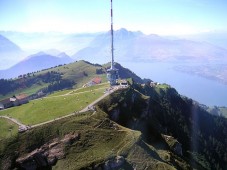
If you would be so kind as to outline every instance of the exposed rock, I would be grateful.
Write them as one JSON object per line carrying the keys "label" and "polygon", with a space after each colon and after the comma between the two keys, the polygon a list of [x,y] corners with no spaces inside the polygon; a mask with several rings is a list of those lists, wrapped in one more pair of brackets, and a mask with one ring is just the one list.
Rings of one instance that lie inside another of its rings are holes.
{"label": "exposed rock", "polygon": [[182,156],[183,152],[182,154],[182,144],[175,139],[174,137],[166,135],[162,135],[165,140],[169,146],[172,151],[176,154]]}
{"label": "exposed rock", "polygon": [[70,144],[70,145],[74,142],[80,138],[80,134],[76,133],[72,134],[69,134],[65,135],[65,137],[60,141],[63,142],[65,144]]}
{"label": "exposed rock", "polygon": [[106,161],[103,167],[104,170],[109,170],[119,168],[125,163],[125,158],[121,156],[118,156],[113,159]]}
{"label": "exposed rock", "polygon": [[18,167],[28,170],[31,169],[43,168],[50,167],[56,164],[58,160],[65,158],[65,156],[64,149],[66,145],[70,145],[74,142],[80,138],[80,134],[76,133],[71,133],[66,135],[65,135],[63,139],[56,138],[52,140],[52,142],[47,144],[47,143],[40,147],[41,148],[36,149],[25,156],[21,157],[19,157],[16,161]]}
{"label": "exposed rock", "polygon": [[182,152],[182,144],[177,141],[176,141],[173,147],[173,151],[177,154],[181,156],[183,155]]}
{"label": "exposed rock", "polygon": [[118,156],[110,158],[103,163],[99,164],[92,164],[88,167],[84,168],[86,169],[99,170],[111,170],[124,169],[128,169],[132,170],[133,168],[127,161],[123,156]]}
{"label": "exposed rock", "polygon": [[51,148],[45,152],[48,152],[44,155],[47,155],[47,158],[48,162],[55,162],[57,158],[57,160],[59,160],[65,158],[64,150],[64,146],[61,144],[57,144],[59,145],[56,145],[52,148]]}
{"label": "exposed rock", "polygon": [[114,109],[110,114],[110,116],[111,120],[116,121],[120,120],[119,119],[120,111],[119,109]]}
{"label": "exposed rock", "polygon": [[150,98],[149,98],[145,101],[146,103],[146,107],[143,108],[145,109],[143,109],[140,117],[143,118],[144,118],[148,117],[149,113],[149,106]]}

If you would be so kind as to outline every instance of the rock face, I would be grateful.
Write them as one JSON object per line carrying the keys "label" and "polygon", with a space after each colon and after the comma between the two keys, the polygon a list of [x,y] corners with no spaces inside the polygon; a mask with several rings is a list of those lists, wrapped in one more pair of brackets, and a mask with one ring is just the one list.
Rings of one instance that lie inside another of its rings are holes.
{"label": "rock face", "polygon": [[103,169],[106,170],[116,169],[121,167],[125,162],[125,161],[124,157],[120,156],[118,156],[113,159],[106,161],[104,166]]}
{"label": "rock face", "polygon": [[31,169],[50,168],[57,163],[58,160],[65,158],[65,156],[64,149],[66,145],[70,145],[76,141],[80,138],[80,134],[76,133],[73,133],[65,135],[63,139],[56,138],[54,139],[49,143],[44,144],[44,145],[37,149],[24,156],[19,157],[16,161],[18,168],[26,169],[27,170]]}
{"label": "rock face", "polygon": [[173,151],[177,154],[181,156],[183,155],[182,152],[182,144],[177,141],[174,145],[173,147]]}
{"label": "rock face", "polygon": [[181,156],[183,155],[182,150],[182,144],[175,139],[174,137],[166,135],[162,135],[162,136],[169,146],[172,151],[176,154]]}
{"label": "rock face", "polygon": [[110,114],[110,116],[111,120],[116,121],[120,120],[119,119],[120,110],[118,109],[113,110]]}
{"label": "rock face", "polygon": [[97,165],[89,168],[96,170],[106,170],[119,169],[123,167],[126,162],[125,158],[122,156],[118,156],[114,157],[110,159],[99,165]]}

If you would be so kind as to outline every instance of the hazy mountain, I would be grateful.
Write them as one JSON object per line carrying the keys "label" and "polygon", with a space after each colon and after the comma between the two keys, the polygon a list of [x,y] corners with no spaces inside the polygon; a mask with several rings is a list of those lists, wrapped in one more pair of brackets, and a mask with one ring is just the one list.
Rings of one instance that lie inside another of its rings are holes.
{"label": "hazy mountain", "polygon": [[15,51],[17,52],[21,51],[20,47],[19,47],[14,43],[8,39],[1,35],[0,36],[0,52],[2,53],[7,52],[11,52]]}
{"label": "hazy mountain", "polygon": [[139,57],[140,55],[140,59],[145,60],[153,59],[156,60],[188,60],[199,61],[221,60],[226,57],[227,57],[227,50],[223,48],[218,47],[208,43],[202,42],[198,42],[189,40],[181,39],[172,40],[164,38],[154,35],[148,35],[150,36],[139,37],[134,44],[135,49],[134,47],[130,50],[132,56],[134,53],[135,59]]}
{"label": "hazy mountain", "polygon": [[[201,42],[183,39],[170,39],[156,35],[145,35],[140,32],[132,32],[125,29],[121,29],[114,32],[115,55],[116,61],[174,61],[178,60],[183,61],[189,60],[190,61],[200,61],[207,62],[215,60],[222,60],[227,57],[227,50],[223,48],[205,42]],[[104,63],[110,60],[110,32],[98,36],[91,42],[89,46],[81,50],[72,56],[72,58],[77,59],[84,59],[89,61],[94,62]]]}
{"label": "hazy mountain", "polygon": [[184,38],[195,41],[200,41],[207,42],[213,44],[217,46],[223,47],[223,48],[227,49],[227,32],[225,31],[212,31],[210,32],[206,32],[197,34],[187,35],[181,36],[181,38]]}
{"label": "hazy mountain", "polygon": [[12,65],[19,61],[19,60],[23,58],[24,54],[20,47],[10,40],[5,37],[1,35],[0,36],[0,57],[1,61],[0,64],[0,68],[7,68],[7,67]]}
{"label": "hazy mountain", "polygon": [[89,33],[79,34],[74,34],[76,33],[70,34],[66,34],[58,32],[37,33],[14,32],[11,31],[0,31],[0,35],[1,34],[19,44],[22,49],[30,53],[36,53],[40,51],[45,51],[51,49],[56,49],[60,51],[63,51],[70,55],[74,54],[75,53],[79,50],[86,47],[99,33],[95,33],[87,34]]}
{"label": "hazy mountain", "polygon": [[[105,63],[109,61],[110,61],[111,37],[109,32],[98,35],[90,44],[90,45],[74,54],[72,57],[73,58],[77,60],[83,59],[86,60],[96,63]],[[127,30],[123,28],[121,29],[116,31],[115,30],[114,35],[115,53],[118,61],[124,60],[125,57],[128,56],[127,54],[130,49],[133,45],[133,43],[137,37],[142,36],[143,36],[143,33],[139,32],[135,32],[127,31]]]}
{"label": "hazy mountain", "polygon": [[45,50],[44,53],[54,56],[57,56],[62,53],[62,52],[56,49],[47,49],[49,50]]}
{"label": "hazy mountain", "polygon": [[39,52],[39,53],[32,55],[8,69],[0,71],[0,78],[13,78],[23,74],[29,73],[44,69],[56,66],[62,64],[67,64],[71,62],[72,62],[72,60],[67,54],[63,53],[61,53],[57,56],[55,56],[49,55],[43,52]]}
{"label": "hazy mountain", "polygon": [[57,45],[57,49],[64,51],[68,54],[71,55],[75,54],[77,52],[82,49],[86,47],[93,41],[96,36],[100,34],[101,33],[86,33],[82,34],[70,34],[64,37]]}

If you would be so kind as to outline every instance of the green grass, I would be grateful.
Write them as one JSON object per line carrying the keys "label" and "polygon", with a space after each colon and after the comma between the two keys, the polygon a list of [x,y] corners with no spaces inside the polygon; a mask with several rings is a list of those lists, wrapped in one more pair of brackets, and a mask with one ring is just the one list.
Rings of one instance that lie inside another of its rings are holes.
{"label": "green grass", "polygon": [[82,110],[84,108],[98,98],[103,95],[103,89],[100,89],[95,91],[95,93],[91,92],[87,92],[76,94],[69,95],[65,96],[59,96],[49,97],[31,101],[27,104],[1,111],[0,115],[7,115],[12,117],[20,121],[24,124],[28,125],[32,125],[47,121],[56,118],[67,115],[73,112]]}
{"label": "green grass", "polygon": [[[10,141],[2,143],[0,141],[0,148],[5,148],[0,151],[0,159],[3,152],[4,152],[5,156],[1,158],[8,160],[13,160],[15,156],[14,152],[20,150],[20,156],[23,156],[46,143],[51,141],[56,138],[61,139],[67,134],[74,132],[80,134],[80,139],[71,145],[66,145],[65,148],[66,158],[59,160],[53,169],[77,169],[89,167],[93,163],[97,164],[102,163],[108,159],[123,153],[127,154],[131,147],[139,140],[140,136],[140,132],[135,131],[116,125],[120,129],[115,129],[112,124],[117,124],[106,118],[106,114],[99,110],[94,116],[91,111],[89,112],[62,119],[46,125],[38,127],[21,134],[19,134],[18,138],[15,138]],[[3,165],[0,164],[0,170]]]}
{"label": "green grass", "polygon": [[104,89],[109,87],[109,83],[105,82],[107,83],[104,83],[88,87],[84,87],[72,89],[59,91],[55,92],[47,97],[57,96],[69,94],[73,94],[81,92],[85,92],[98,89],[102,89],[100,88]]}
{"label": "green grass", "polygon": [[165,90],[171,87],[169,86],[171,85],[165,84],[160,84],[155,87],[157,87]]}
{"label": "green grass", "polygon": [[[97,75],[96,73],[96,69],[99,69],[103,67],[101,66],[97,66],[90,64],[89,64],[84,61],[77,61],[79,62],[74,62],[69,64],[58,67],[53,68],[36,73],[34,75],[43,74],[49,71],[53,71],[58,72],[63,74],[62,78],[72,80],[76,82],[76,85],[73,87],[77,88],[82,87],[82,86],[93,78],[97,76],[101,77],[102,78],[102,82],[106,82],[107,81],[106,76],[106,74],[101,74]],[[85,77],[84,73],[85,71],[86,75]]]}
{"label": "green grass", "polygon": [[49,97],[58,96],[65,95],[75,90],[76,89],[67,89],[69,90],[65,90],[57,91],[47,96]]}
{"label": "green grass", "polygon": [[175,168],[171,166],[161,158],[156,150],[143,141],[139,141],[137,144],[132,147],[128,154],[127,159],[131,164],[135,164],[138,166],[136,166],[138,170],[148,169],[163,170],[175,170]]}
{"label": "green grass", "polygon": [[0,142],[3,139],[8,138],[15,135],[16,133],[17,135],[18,130],[18,126],[14,123],[9,120],[2,118],[0,118]]}
{"label": "green grass", "polygon": [[[10,140],[5,140],[6,142],[0,142],[0,170],[7,161],[12,160],[16,160],[15,151],[19,151],[19,156],[25,156],[29,153],[45,144],[49,144],[57,139],[60,140],[67,134],[72,133],[80,133],[80,138],[70,145],[71,144],[66,144],[64,149],[65,153],[65,158],[58,161],[56,165],[51,169],[91,169],[92,165],[102,164],[106,161],[119,155],[124,156],[127,164],[126,166],[133,167],[139,170],[146,169],[159,169],[174,170],[173,161],[179,158],[172,157],[166,152],[160,152],[154,147],[144,142],[140,132],[131,130],[123,127],[110,120],[107,114],[98,107],[95,114],[92,112],[87,112],[82,114],[76,115],[59,120],[53,122],[27,131]],[[85,90],[77,94],[62,96],[51,97],[33,101],[26,105],[34,107],[26,108],[31,111],[36,110],[36,114],[40,120],[45,117],[39,109],[44,106],[47,106],[45,111],[54,111],[54,114],[66,114],[68,108],[73,108],[77,105],[74,103],[70,104],[71,100],[75,102],[76,96],[82,95],[86,99],[86,93],[91,99],[91,95],[95,95],[89,91]],[[125,95],[129,95],[131,89],[126,89],[117,91],[106,98],[111,106],[112,100],[107,98],[115,96],[120,98]],[[15,112],[15,116],[19,116],[21,114],[17,108],[17,113]],[[103,89],[100,89],[100,96],[103,94]],[[29,115],[27,115],[23,119],[28,119]],[[144,98],[139,94],[138,92],[139,98]],[[34,108],[36,104],[40,108]],[[116,102],[120,101],[116,98]],[[59,109],[62,113],[58,113]]]}
{"label": "green grass", "polygon": [[167,92],[167,90],[171,88],[171,86],[166,84],[160,84],[154,87],[154,88],[156,92],[160,95]]}
{"label": "green grass", "polygon": [[112,157],[117,154],[117,150],[116,145],[117,147],[119,142],[124,142],[125,138],[125,133],[127,132],[121,132],[109,130],[101,129],[96,129],[98,130],[93,130],[86,133],[86,135],[83,135],[81,139],[81,145],[84,140],[85,143],[83,149],[79,144],[77,145],[72,146],[68,152],[67,159],[65,159],[58,161],[57,165],[52,168],[54,169],[78,169],[89,166],[90,165],[94,162],[100,163],[107,159]]}
{"label": "green grass", "polygon": [[[44,74],[48,72],[54,71],[62,74],[62,78],[74,81],[77,84],[73,87],[75,88],[79,88],[82,87],[85,83],[89,82],[92,78],[96,77],[100,77],[102,80],[102,82],[107,82],[106,74],[96,74],[96,69],[104,68],[102,66],[94,65],[88,63],[84,61],[79,61],[70,64],[52,68],[34,73],[34,76],[41,75],[39,74]],[[36,84],[28,88],[23,88],[21,89],[5,95],[6,96],[0,95],[0,100],[7,98],[20,93],[24,93],[28,95],[34,94],[35,93],[39,90],[43,88],[48,86],[48,84],[43,83],[39,85],[37,84]]]}
{"label": "green grass", "polygon": [[111,121],[102,117],[102,115],[100,120],[99,118],[101,113],[98,112],[94,117],[92,115],[89,119],[90,124],[92,121],[95,125],[90,127],[85,127],[86,133],[82,135],[80,141],[75,145],[74,145],[68,150],[67,159],[63,159],[58,161],[57,165],[52,168],[55,169],[78,169],[92,165],[93,162],[97,164],[105,162],[104,161],[117,155],[127,154],[131,147],[139,140],[141,133],[137,131],[132,131],[129,129],[119,126],[119,130],[114,129],[111,125]]}
{"label": "green grass", "polygon": [[227,107],[219,107],[220,110],[223,117],[227,118]]}
{"label": "green grass", "polygon": [[88,87],[80,88],[73,91],[71,91],[73,92],[69,94],[72,94],[82,92],[90,91],[98,89],[105,89],[109,87],[110,87],[109,83],[104,83],[100,84]]}

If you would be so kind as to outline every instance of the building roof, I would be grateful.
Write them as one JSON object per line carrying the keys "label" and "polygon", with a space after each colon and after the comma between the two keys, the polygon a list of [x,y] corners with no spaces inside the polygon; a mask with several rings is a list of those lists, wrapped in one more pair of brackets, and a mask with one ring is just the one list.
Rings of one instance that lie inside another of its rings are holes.
{"label": "building roof", "polygon": [[96,84],[102,83],[101,82],[101,78],[100,77],[96,77],[91,80],[91,81],[95,83]]}
{"label": "building roof", "polygon": [[16,96],[15,96],[17,100],[22,100],[27,98],[28,96],[25,94],[20,94]]}

